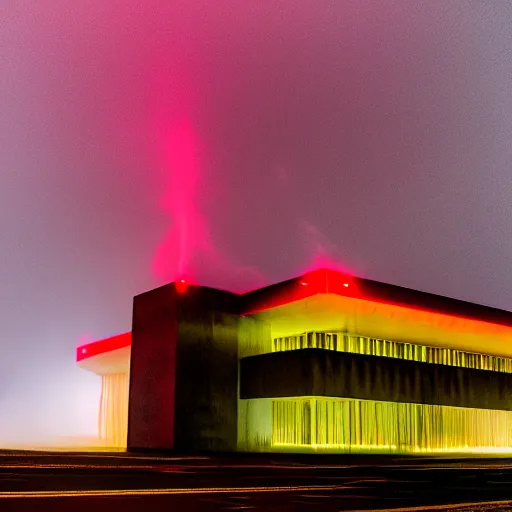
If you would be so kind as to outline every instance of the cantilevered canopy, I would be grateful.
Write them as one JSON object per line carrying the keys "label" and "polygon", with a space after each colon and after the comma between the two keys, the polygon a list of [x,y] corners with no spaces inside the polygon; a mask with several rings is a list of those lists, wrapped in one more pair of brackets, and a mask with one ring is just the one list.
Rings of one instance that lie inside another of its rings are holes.
{"label": "cantilevered canopy", "polygon": [[345,332],[383,339],[456,349],[464,351],[512,357],[512,328],[505,325],[449,315],[441,313],[367,300],[361,297],[322,293],[251,314],[251,316],[271,324],[272,338],[294,335],[309,331]]}
{"label": "cantilevered canopy", "polygon": [[129,372],[131,345],[131,333],[125,333],[116,336],[77,347],[77,362],[80,367],[100,375],[116,374]]}

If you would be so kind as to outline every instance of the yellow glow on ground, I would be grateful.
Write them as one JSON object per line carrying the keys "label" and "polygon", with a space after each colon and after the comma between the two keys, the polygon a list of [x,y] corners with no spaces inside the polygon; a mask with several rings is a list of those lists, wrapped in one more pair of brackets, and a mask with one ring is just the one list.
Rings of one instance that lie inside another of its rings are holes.
{"label": "yellow glow on ground", "polygon": [[[308,449],[312,451],[333,450],[340,450],[344,451],[349,450],[353,452],[374,452],[391,450],[394,451],[399,447],[395,445],[370,445],[330,444],[312,444],[308,445],[304,444],[276,443],[273,446],[293,449],[295,447],[299,447],[304,449]],[[410,453],[425,454],[452,453],[457,454],[512,454],[512,447],[479,447],[473,448],[465,447],[457,447],[441,449],[417,448],[410,451]]]}
{"label": "yellow glow on ground", "polygon": [[173,488],[159,489],[101,490],[67,491],[49,491],[27,492],[0,492],[0,499],[11,498],[54,498],[87,497],[122,496],[133,496],[191,494],[236,494],[259,493],[272,493],[302,491],[336,491],[346,488],[345,486],[290,486],[268,487],[263,486],[261,487],[236,487],[214,488]]}
{"label": "yellow glow on ground", "polygon": [[495,501],[487,502],[467,503],[453,504],[420,506],[416,507],[383,509],[369,509],[345,511],[348,512],[415,512],[441,510],[451,510],[455,509],[457,510],[468,509],[472,510],[486,508],[490,509],[503,507],[504,508],[512,505],[512,501],[508,500],[503,501]]}

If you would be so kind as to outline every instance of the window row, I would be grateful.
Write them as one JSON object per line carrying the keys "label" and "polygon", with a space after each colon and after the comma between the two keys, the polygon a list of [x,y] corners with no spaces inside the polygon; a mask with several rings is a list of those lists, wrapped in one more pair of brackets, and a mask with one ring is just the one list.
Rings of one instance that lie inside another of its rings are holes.
{"label": "window row", "polygon": [[337,448],[342,451],[364,449],[371,451],[382,449],[392,452],[404,453],[430,451],[463,451],[508,450],[512,447],[512,411],[503,411],[461,408],[430,405],[368,401],[348,399],[304,398],[272,400],[272,445],[312,445]]}
{"label": "window row", "polygon": [[454,349],[436,347],[384,340],[346,333],[326,332],[307,332],[300,335],[275,338],[273,342],[273,348],[275,352],[301,349],[306,348],[315,348],[368,355],[381,356],[430,363],[493,371],[512,373],[512,359],[489,355],[467,352]]}

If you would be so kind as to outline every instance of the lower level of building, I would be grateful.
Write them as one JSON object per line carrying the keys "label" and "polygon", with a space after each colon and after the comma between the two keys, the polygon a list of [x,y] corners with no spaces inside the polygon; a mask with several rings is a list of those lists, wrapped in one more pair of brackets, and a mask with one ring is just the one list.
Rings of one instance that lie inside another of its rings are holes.
{"label": "lower level of building", "polygon": [[[273,348],[274,357],[280,354],[285,360],[272,366],[272,354],[241,360],[241,391],[246,396],[237,400],[237,450],[251,452],[387,453],[392,454],[481,453],[512,453],[512,412],[506,390],[510,370],[509,359],[482,356],[476,360],[471,354],[457,353],[457,357],[441,365],[429,363],[438,354],[423,347],[426,356],[413,358],[428,362],[414,378],[403,371],[411,366],[389,366],[392,362],[408,359],[408,350],[399,351],[392,343],[358,336],[346,337],[350,343],[307,354],[320,344],[310,342],[311,349],[278,345],[276,339]],[[100,444],[119,450],[127,447],[129,391],[129,371],[103,375],[99,419]],[[343,374],[350,385],[343,390],[367,399],[339,396],[279,396],[287,393],[283,388],[290,379],[280,379],[281,368],[286,367],[288,377],[313,391],[321,378],[323,389],[337,390],[324,376],[335,368],[332,357],[326,367],[310,357],[337,354],[346,360],[343,367],[335,372],[335,385]],[[365,356],[386,343],[395,351],[384,357]],[[306,366],[295,365],[302,353],[308,356]],[[372,399],[380,393],[385,397],[394,395],[394,401]],[[505,401],[491,402],[505,389]],[[445,359],[454,356],[450,351],[445,351]],[[257,396],[266,392],[272,396],[262,398]],[[467,377],[468,366],[473,368],[471,376]],[[426,394],[429,381],[434,387]],[[493,378],[479,382],[480,376]],[[437,369],[437,373],[431,375],[426,371]],[[467,404],[458,406],[465,396]],[[419,376],[426,381],[410,380]],[[421,399],[435,403],[418,403]],[[482,365],[493,370],[481,370]],[[313,368],[322,368],[320,374]],[[491,392],[485,397],[484,390]],[[432,395],[439,390],[440,396]]]}
{"label": "lower level of building", "polygon": [[[321,397],[273,398],[238,400],[238,450],[250,452],[343,453],[421,454],[505,453],[512,452],[512,411],[455,407],[435,405]],[[127,432],[128,378],[123,374],[104,377],[102,400],[100,412],[100,434],[102,445],[117,449],[126,447]]]}
{"label": "lower level of building", "polygon": [[512,451],[512,411],[466,408],[432,405],[337,398],[313,397],[302,397],[291,399],[263,399],[239,400],[238,447],[240,451],[261,452],[293,452],[420,454],[506,453]]}

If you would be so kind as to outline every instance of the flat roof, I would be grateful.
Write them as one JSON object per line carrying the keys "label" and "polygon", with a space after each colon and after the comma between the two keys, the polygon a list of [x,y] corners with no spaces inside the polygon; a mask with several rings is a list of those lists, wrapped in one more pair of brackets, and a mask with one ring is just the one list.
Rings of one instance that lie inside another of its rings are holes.
{"label": "flat roof", "polygon": [[331,294],[361,299],[386,304],[439,313],[512,327],[512,312],[456,299],[379,282],[353,276],[328,269],[320,269],[289,280],[246,293],[242,295],[242,314],[249,314],[289,303],[318,294]]}
{"label": "flat roof", "polygon": [[131,331],[90,343],[78,346],[76,350],[76,361],[80,367],[98,374],[104,375],[109,374],[124,373],[129,371],[129,364],[132,338]]}
{"label": "flat roof", "polygon": [[[304,317],[309,314],[320,315],[322,308],[326,310],[340,307],[336,304],[341,300],[353,299],[417,311],[423,313],[432,313],[439,318],[447,316],[454,318],[455,324],[465,324],[465,330],[469,327],[477,327],[481,339],[484,334],[489,336],[500,333],[500,346],[492,349],[495,354],[512,354],[512,344],[510,350],[503,350],[503,336],[505,329],[499,327],[512,328],[512,312],[446,297],[361,278],[328,269],[319,269],[285,281],[242,294],[232,294],[239,314],[255,316],[270,321],[284,324],[291,321],[285,318],[297,315]],[[80,366],[96,373],[114,373],[128,370],[131,341],[131,334],[129,332],[77,347],[76,359]],[[184,288],[182,283],[176,283],[183,294],[196,286],[191,284]],[[297,328],[307,328],[314,326],[310,322],[298,321]],[[307,306],[306,310],[296,310],[300,303]],[[476,345],[467,348],[475,352]],[[496,328],[489,325],[487,329],[483,324],[494,324]],[[453,330],[452,337],[460,329]]]}

